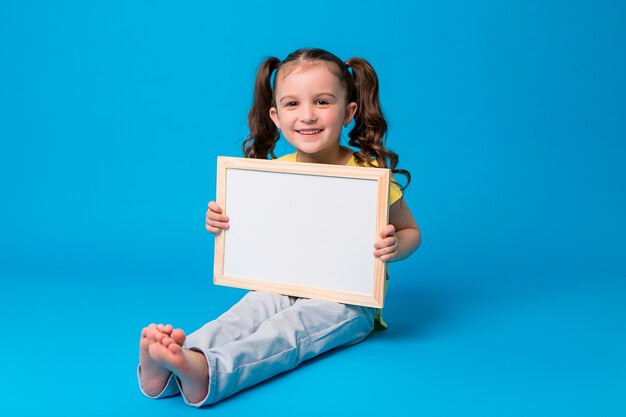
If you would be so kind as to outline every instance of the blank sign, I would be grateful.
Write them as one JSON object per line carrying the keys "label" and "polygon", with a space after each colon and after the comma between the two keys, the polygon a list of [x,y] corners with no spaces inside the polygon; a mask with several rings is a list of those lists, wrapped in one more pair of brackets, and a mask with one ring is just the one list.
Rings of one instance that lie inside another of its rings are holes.
{"label": "blank sign", "polygon": [[219,157],[218,166],[217,202],[229,217],[230,228],[216,236],[214,278],[216,284],[256,290],[270,291],[288,295],[383,308],[385,265],[372,254],[380,230],[387,224],[388,210],[389,170],[385,169]]}

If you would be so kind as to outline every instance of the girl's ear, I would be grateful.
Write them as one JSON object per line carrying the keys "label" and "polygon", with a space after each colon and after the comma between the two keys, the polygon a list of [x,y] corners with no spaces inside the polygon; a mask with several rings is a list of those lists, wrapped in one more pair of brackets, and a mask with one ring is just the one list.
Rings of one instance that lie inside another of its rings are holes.
{"label": "girl's ear", "polygon": [[356,102],[352,102],[347,105],[346,111],[346,115],[344,121],[344,125],[348,125],[352,120],[357,110],[358,106]]}
{"label": "girl's ear", "polygon": [[279,120],[277,113],[277,109],[275,107],[271,107],[269,111],[269,115],[272,120],[278,129],[280,129],[280,125]]}

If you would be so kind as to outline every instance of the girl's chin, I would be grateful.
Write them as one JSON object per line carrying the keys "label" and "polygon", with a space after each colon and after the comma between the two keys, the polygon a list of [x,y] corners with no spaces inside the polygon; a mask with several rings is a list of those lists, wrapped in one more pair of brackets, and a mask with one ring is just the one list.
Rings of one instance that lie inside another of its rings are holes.
{"label": "girl's chin", "polygon": [[311,146],[311,144],[297,144],[299,145],[295,148],[300,152],[306,154],[313,155],[321,153],[327,151],[327,148],[323,148],[319,146]]}
{"label": "girl's chin", "polygon": [[299,135],[293,138],[289,138],[288,142],[295,148],[300,152],[305,154],[314,155],[325,154],[330,151],[332,153],[332,148],[340,149],[339,142],[335,143],[335,144],[313,138],[304,138]]}

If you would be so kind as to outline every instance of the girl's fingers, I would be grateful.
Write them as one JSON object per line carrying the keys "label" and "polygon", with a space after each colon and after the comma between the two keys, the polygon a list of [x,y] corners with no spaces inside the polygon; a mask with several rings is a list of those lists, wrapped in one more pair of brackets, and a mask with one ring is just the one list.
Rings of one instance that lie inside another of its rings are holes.
{"label": "girl's fingers", "polygon": [[218,204],[213,201],[212,201],[208,203],[208,208],[213,211],[217,213],[222,213],[222,209],[221,208]]}
{"label": "girl's fingers", "polygon": [[391,224],[389,224],[382,229],[380,233],[380,237],[384,239],[385,238],[391,236],[395,236],[395,227]]}
{"label": "girl's fingers", "polygon": [[[229,228],[229,226],[226,222],[226,224],[213,225],[208,222],[205,225],[206,230],[211,233],[216,235],[220,233],[224,230]],[[213,223],[215,222],[210,222]]]}
{"label": "girl's fingers", "polygon": [[228,222],[229,220],[228,216],[219,214],[214,212],[208,211],[206,214],[206,218],[209,220],[215,220],[224,222]]}
{"label": "girl's fingers", "polygon": [[229,220],[228,216],[224,215],[221,207],[214,201],[210,201],[208,204],[208,209],[206,213],[206,220],[205,227],[207,231],[215,235],[219,234],[223,230],[229,229]]}
{"label": "girl's fingers", "polygon": [[212,220],[209,220],[205,223],[209,226],[211,226],[215,228],[224,229],[228,229],[229,227],[229,223],[225,222],[216,221]]}
{"label": "girl's fingers", "polygon": [[389,224],[382,229],[380,233],[381,240],[375,242],[374,246],[376,250],[374,252],[374,256],[385,262],[393,258],[397,255],[397,238],[395,232],[395,228],[393,225]]}
{"label": "girl's fingers", "polygon": [[375,249],[381,249],[387,247],[394,246],[397,242],[397,240],[395,236],[391,237],[389,237],[382,240],[377,241],[374,245]]}
{"label": "girl's fingers", "polygon": [[217,228],[213,228],[213,227],[207,225],[206,228],[207,231],[215,235],[219,234],[222,230]]}
{"label": "girl's fingers", "polygon": [[384,255],[380,257],[381,261],[385,262],[393,258],[397,255],[397,251],[395,251],[389,254],[385,255]]}
{"label": "girl's fingers", "polygon": [[378,249],[374,251],[374,256],[377,257],[381,257],[388,254],[395,252],[397,252],[397,248],[398,249],[396,244],[393,245],[384,247]]}
{"label": "girl's fingers", "polygon": [[397,248],[393,247],[388,247],[390,248],[385,248],[377,251],[377,256],[379,257],[384,256],[397,251]]}

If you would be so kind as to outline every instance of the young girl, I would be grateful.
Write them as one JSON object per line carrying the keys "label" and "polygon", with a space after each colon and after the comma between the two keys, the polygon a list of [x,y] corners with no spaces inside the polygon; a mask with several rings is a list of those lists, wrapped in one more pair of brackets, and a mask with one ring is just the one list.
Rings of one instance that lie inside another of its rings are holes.
{"label": "young girl", "polygon": [[[227,312],[188,336],[181,330],[168,325],[152,324],[142,330],[138,373],[140,388],[147,397],[158,398],[181,393],[187,405],[199,406],[214,403],[241,390],[293,368],[304,361],[336,347],[359,343],[373,330],[375,318],[384,325],[379,312],[372,308],[251,291]],[[276,158],[273,151],[281,133],[298,152],[284,156],[279,160],[359,166],[386,167],[411,179],[407,171],[396,169],[398,156],[386,148],[383,141],[387,127],[379,105],[377,76],[367,61],[354,57],[345,63],[329,52],[318,49],[302,49],[290,54],[283,62],[276,58],[267,58],[259,68],[255,84],[253,104],[249,114],[250,137],[243,144],[245,156],[251,158]],[[390,193],[390,223],[380,231],[380,239],[374,245],[373,256],[387,262],[396,261],[407,257],[419,246],[421,239],[419,229],[393,178]],[[229,219],[215,202],[209,202],[206,217],[206,229],[214,235],[229,227]],[[341,132],[353,120],[355,125],[349,133],[349,143],[356,151],[340,145]]]}

